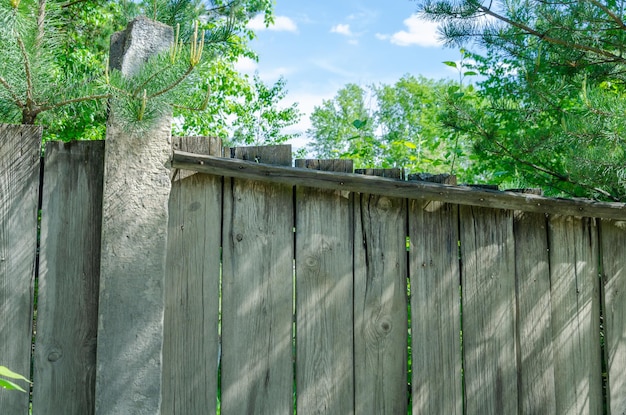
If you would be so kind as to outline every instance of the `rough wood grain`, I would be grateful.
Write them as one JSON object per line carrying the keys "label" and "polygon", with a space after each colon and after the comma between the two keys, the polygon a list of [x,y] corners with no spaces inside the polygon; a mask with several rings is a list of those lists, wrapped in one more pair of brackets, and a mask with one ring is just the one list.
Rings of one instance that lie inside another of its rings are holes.
{"label": "rough wood grain", "polygon": [[[254,414],[291,414],[293,409],[292,315],[293,283],[293,200],[292,187],[237,179],[226,180],[224,207],[222,344],[222,415]],[[272,159],[272,152],[259,155],[254,148],[237,150],[235,154],[240,157],[262,157],[266,162],[291,163],[291,150],[288,151],[288,159]]]}
{"label": "rough wood grain", "polygon": [[599,291],[597,228],[594,220],[571,217],[552,216],[549,221],[550,266],[551,282],[553,341],[555,377],[556,413],[577,413],[602,414],[602,394],[600,338]]}
{"label": "rough wood grain", "polygon": [[[296,374],[297,410],[298,415],[319,414],[354,414],[353,329],[353,197],[349,192],[319,190],[302,186],[296,189],[296,338],[297,349]],[[348,161],[316,161],[307,163],[312,168],[352,171],[352,163]]]}
{"label": "rough wood grain", "polygon": [[608,370],[610,414],[626,414],[626,279],[626,221],[617,221],[601,220],[600,226],[602,261],[605,300],[604,307],[605,344]]}
{"label": "rough wood grain", "polygon": [[174,167],[218,175],[267,181],[277,183],[315,187],[322,189],[378,194],[389,197],[402,197],[426,201],[431,200],[459,204],[542,213],[552,213],[617,219],[626,220],[626,203],[609,203],[586,200],[575,200],[548,198],[536,195],[505,192],[468,187],[463,187],[416,181],[401,181],[385,178],[352,174],[345,174],[279,166],[273,166],[246,161],[219,158],[174,151],[172,163]]}
{"label": "rough wood grain", "polygon": [[467,414],[512,414],[517,412],[518,405],[515,332],[515,276],[513,226],[512,215],[510,211],[462,206],[460,210],[460,241],[462,268],[462,319],[466,410]]}
{"label": "rough wood grain", "polygon": [[258,164],[260,163],[279,166],[292,166],[291,156],[292,158],[292,150],[291,145],[270,145],[268,146],[258,146],[238,147],[230,148],[230,157],[234,159],[248,161]]}
{"label": "rough wood grain", "polygon": [[412,414],[462,414],[463,404],[462,390],[460,273],[459,264],[458,206],[436,202],[425,202],[410,200],[409,205],[410,268],[411,284],[412,376]]}
{"label": "rough wood grain", "polygon": [[[173,150],[205,155],[209,155],[222,158],[223,154],[222,140],[216,137],[194,136],[187,136],[183,137],[179,136],[174,136],[172,139],[172,148]],[[195,171],[190,171],[177,169],[173,169],[173,181],[181,180],[196,173]]]}
{"label": "rough wood grain", "polygon": [[34,365],[33,414],[94,414],[95,382],[100,260],[100,233],[102,218],[102,199],[104,156],[104,141],[68,142],[48,142],[46,146],[41,222],[41,247],[40,251],[36,343]]}
{"label": "rough wood grain", "polygon": [[[26,376],[30,373],[32,326],[33,287],[37,234],[37,214],[38,204],[41,127],[31,126],[5,125],[0,124],[0,317],[0,364]],[[29,394],[0,391],[0,407],[3,414],[28,414]]]}
{"label": "rough wood grain", "polygon": [[[202,414],[215,414],[217,401],[219,339],[218,327],[220,288],[220,268],[222,205],[222,178],[218,177],[191,173],[191,177],[184,175],[175,177],[169,202],[169,224],[166,269],[164,338],[163,353],[163,394],[162,413],[173,415]],[[203,137],[175,137],[173,145],[180,148],[194,148],[196,152],[210,152],[221,155],[221,140]]]}
{"label": "rough wood grain", "polygon": [[[406,246],[407,224],[406,199],[392,198],[368,194],[355,195],[354,278],[354,354],[355,376],[355,414],[406,414],[408,398],[407,381],[407,259]],[[363,173],[400,178],[400,169],[386,170],[376,170]]]}
{"label": "rough wood grain", "polygon": [[547,224],[546,215],[516,212],[514,216],[515,251],[518,321],[517,327],[519,374],[520,414],[556,414],[554,366],[553,361],[550,279]]}

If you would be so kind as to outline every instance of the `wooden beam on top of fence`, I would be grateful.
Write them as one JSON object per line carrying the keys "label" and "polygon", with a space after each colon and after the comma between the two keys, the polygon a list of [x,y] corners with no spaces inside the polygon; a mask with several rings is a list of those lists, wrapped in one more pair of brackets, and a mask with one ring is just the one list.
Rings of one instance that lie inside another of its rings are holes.
{"label": "wooden beam on top of fence", "polygon": [[[32,314],[34,283],[34,274],[37,239],[37,225],[40,161],[40,148],[42,128],[34,125],[0,125],[0,317],[0,364],[28,377],[30,372],[32,332]],[[0,407],[4,414],[27,414],[29,407],[29,393],[0,392]]]}
{"label": "wooden beam on top of fence", "polygon": [[[174,150],[219,157],[223,156],[222,140],[217,137],[191,136],[182,137],[180,136],[174,136],[172,139],[172,149]],[[181,180],[196,173],[195,171],[189,171],[177,169],[174,169],[172,176],[173,176],[173,181]]]}
{"label": "wooden beam on top of fence", "polygon": [[[216,414],[218,382],[219,337],[218,332],[220,289],[220,270],[222,203],[222,177],[179,171],[173,183],[169,201],[169,218],[165,290],[165,308],[163,354],[163,392],[162,413],[174,415],[196,414],[211,415]],[[206,137],[173,137],[173,147],[183,149],[192,148],[197,152],[218,155],[222,153],[221,139]]]}
{"label": "wooden beam on top of fence", "polygon": [[300,185],[330,190],[341,190],[365,193],[373,193],[391,197],[402,197],[419,200],[432,200],[457,204],[542,213],[551,213],[576,216],[597,217],[621,220],[626,220],[626,203],[616,203],[598,202],[589,200],[548,198],[531,194],[524,194],[487,190],[417,181],[404,181],[370,176],[268,165],[239,160],[227,159],[174,151],[172,165],[176,167],[211,174],[295,185]]}
{"label": "wooden beam on top of fence", "polygon": [[556,413],[563,414],[603,414],[603,405],[600,330],[599,256],[596,220],[587,218],[552,216],[549,220],[550,270],[552,315],[553,352],[554,358]]}
{"label": "wooden beam on top of fence", "polygon": [[[354,219],[353,196],[348,192],[321,190],[303,185],[296,188],[296,341],[297,347],[296,376],[297,410],[298,415],[321,414],[354,414],[353,299],[353,257]],[[325,161],[321,160],[309,161],[297,160],[296,165],[336,171],[353,171],[352,160]]]}
{"label": "wooden beam on top of fence", "polygon": [[626,256],[625,252],[626,242],[626,221],[617,221],[601,220],[600,225],[602,279],[604,283],[604,313],[605,345],[608,376],[608,392],[610,414],[626,414],[626,360]]}
{"label": "wooden beam on top of fence", "polygon": [[547,221],[546,215],[534,213],[514,212],[515,253],[515,266],[517,293],[517,328],[519,373],[518,378],[521,414],[557,414],[555,399],[555,371],[553,355],[552,311],[552,303],[550,287],[550,266]]}
{"label": "wooden beam on top of fence", "polygon": [[[264,415],[288,415],[293,413],[293,363],[292,356],[294,228],[293,191],[291,186],[238,179],[227,179],[225,183],[223,225],[222,326],[221,413],[225,415],[254,414]],[[291,166],[291,146],[279,146],[270,148],[249,147],[234,149],[233,154],[238,157]]]}
{"label": "wooden beam on top of fence", "polygon": [[459,211],[460,225],[460,243],[462,287],[462,326],[463,340],[465,409],[466,413],[490,415],[515,414],[518,410],[517,365],[515,330],[515,272],[513,226],[512,213],[507,211],[466,206],[461,206]]}
{"label": "wooden beam on top of fence", "polygon": [[[150,130],[145,132],[129,132],[116,118],[117,114],[111,112],[106,133],[101,266],[96,387],[96,415],[130,414],[137,415],[152,415],[161,413],[162,391],[162,361],[165,269],[168,222],[168,203],[171,186],[169,163],[171,151],[171,116],[165,115],[156,120]],[[121,70],[123,76],[131,77],[151,55],[168,50],[174,39],[173,28],[139,17],[129,24],[126,30],[112,35],[111,67]]]}
{"label": "wooden beam on top of fence", "polygon": [[[354,278],[354,328],[355,414],[406,414],[408,401],[407,378],[407,280],[408,276],[406,247],[407,219],[406,199],[367,194],[355,195]],[[365,170],[364,173],[390,177],[401,178],[401,169]]]}
{"label": "wooden beam on top of fence", "polygon": [[69,143],[48,142],[46,146],[41,222],[41,243],[39,269],[37,327],[34,366],[33,414],[94,414],[95,400],[96,347],[98,322],[98,302],[99,288],[104,156],[104,141],[81,141]]}
{"label": "wooden beam on top of fence", "polygon": [[409,228],[410,248],[409,252],[411,291],[412,377],[412,411],[413,415],[424,414],[440,414],[461,415],[463,411],[461,342],[461,304],[460,289],[458,205],[432,201],[409,200]]}

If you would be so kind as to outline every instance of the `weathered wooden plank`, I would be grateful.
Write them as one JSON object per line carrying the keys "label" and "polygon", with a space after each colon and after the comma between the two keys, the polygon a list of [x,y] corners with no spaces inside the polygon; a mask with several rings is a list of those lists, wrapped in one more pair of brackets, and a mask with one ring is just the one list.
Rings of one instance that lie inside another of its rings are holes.
{"label": "weathered wooden plank", "polygon": [[[218,327],[220,291],[220,266],[222,207],[222,178],[213,176],[194,174],[173,182],[169,202],[168,253],[166,263],[165,310],[163,356],[163,394],[162,413],[171,415],[204,414],[216,414],[219,342]],[[221,154],[221,140],[203,137],[174,137],[174,146]]]}
{"label": "weathered wooden plank", "polygon": [[[162,376],[165,268],[168,224],[168,203],[171,187],[169,163],[171,151],[171,116],[165,115],[154,121],[147,131],[131,131],[118,119],[114,109],[110,114],[106,133],[99,311],[98,342],[96,381],[96,415],[128,414],[151,415],[160,413],[162,400]],[[111,68],[121,69],[123,76],[131,77],[151,55],[168,50],[174,39],[172,28],[139,16],[130,23],[125,31],[116,33],[112,38]]]}
{"label": "weathered wooden plank", "polygon": [[[355,380],[355,414],[406,414],[408,397],[407,382],[407,283],[408,274],[406,246],[407,224],[406,199],[392,198],[367,194],[361,194],[355,196],[354,279],[354,350]],[[367,171],[363,173],[400,178],[400,169]]]}
{"label": "weathered wooden plank", "polygon": [[389,197],[403,197],[419,200],[431,200],[459,204],[542,213],[552,213],[617,219],[626,220],[626,203],[609,203],[586,200],[575,200],[548,198],[536,195],[462,187],[417,181],[400,181],[392,179],[352,174],[345,174],[269,165],[239,160],[225,159],[182,152],[174,151],[172,163],[174,167],[218,175],[267,181],[277,183],[315,187],[322,189],[347,191],[377,194]]}
{"label": "weathered wooden plank", "polygon": [[516,273],[518,321],[517,330],[519,362],[519,397],[521,414],[556,414],[554,367],[553,360],[550,279],[547,224],[546,215],[516,212],[514,216],[515,251],[515,267]]}
{"label": "weathered wooden plank", "polygon": [[[317,414],[354,414],[353,329],[353,197],[349,192],[321,190],[302,186],[296,189],[296,340],[297,348],[296,375],[297,409],[298,415]],[[352,171],[351,160],[337,161],[296,162],[313,168]]]}
{"label": "weathered wooden plank", "polygon": [[412,414],[462,414],[463,404],[462,385],[460,276],[459,261],[458,206],[436,202],[425,202],[410,200],[409,205],[410,268],[411,288],[412,371]]}
{"label": "weathered wooden plank", "polygon": [[600,337],[598,247],[597,228],[594,220],[571,217],[553,216],[549,221],[550,264],[552,311],[553,344],[555,383],[556,413],[577,413],[602,414],[602,391]]}
{"label": "weathered wooden plank", "polygon": [[[223,274],[222,349],[222,390],[221,413],[225,415],[252,414],[291,414],[293,410],[293,372],[292,349],[293,299],[293,200],[292,187],[245,180],[226,180],[224,206]],[[268,149],[249,148],[236,151],[236,155],[242,157],[262,157],[267,163],[272,161],[271,154],[280,155]],[[274,159],[278,163],[291,164],[291,150],[285,159]]]}
{"label": "weathered wooden plank", "polygon": [[93,414],[95,401],[95,382],[101,235],[104,156],[104,141],[67,143],[49,141],[46,146],[41,222],[41,243],[39,269],[37,322],[37,330],[34,365],[33,414]]}
{"label": "weathered wooden plank", "polygon": [[604,315],[605,343],[608,371],[608,391],[610,414],[626,414],[626,278],[626,221],[617,221],[601,220],[600,225],[603,280],[604,282]]}
{"label": "weathered wooden plank", "polygon": [[510,211],[462,206],[460,210],[460,240],[462,271],[462,309],[465,397],[466,402],[465,411],[469,414],[512,414],[517,412],[518,406],[515,331],[515,276],[513,226],[512,215]]}
{"label": "weathered wooden plank", "polygon": [[280,166],[292,166],[292,161],[291,163],[292,152],[291,145],[269,145],[267,146],[258,146],[238,147],[230,148],[230,157],[234,159],[266,164]]}
{"label": "weathered wooden plank", "polygon": [[[216,156],[217,157],[222,157],[223,153],[222,140],[216,137],[194,136],[187,136],[183,137],[179,136],[174,136],[172,139],[172,149],[178,151],[182,151],[191,153]],[[195,171],[189,171],[177,169],[174,169],[173,174],[173,180],[176,181],[181,180],[196,173]]]}
{"label": "weathered wooden plank", "polygon": [[[0,363],[25,376],[29,376],[31,357],[33,289],[37,234],[37,215],[38,205],[41,126],[0,125],[0,317]],[[2,413],[13,414],[28,414],[29,396],[23,393],[5,393],[0,390],[0,406]]]}

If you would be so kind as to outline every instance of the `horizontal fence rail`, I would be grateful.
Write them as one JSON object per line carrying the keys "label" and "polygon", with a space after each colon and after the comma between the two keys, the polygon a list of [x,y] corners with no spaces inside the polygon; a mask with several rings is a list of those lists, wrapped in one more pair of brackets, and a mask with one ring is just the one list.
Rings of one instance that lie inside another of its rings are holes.
{"label": "horizontal fence rail", "polygon": [[423,200],[430,200],[476,206],[532,212],[594,217],[622,220],[626,220],[626,203],[611,203],[586,200],[547,198],[528,193],[519,193],[484,190],[479,187],[467,187],[417,181],[400,181],[395,179],[331,172],[302,169],[258,163],[242,160],[226,159],[209,155],[195,154],[175,150],[173,154],[172,167],[223,176],[295,185],[304,185],[331,190],[341,190],[364,193],[370,192],[390,197],[402,197]]}

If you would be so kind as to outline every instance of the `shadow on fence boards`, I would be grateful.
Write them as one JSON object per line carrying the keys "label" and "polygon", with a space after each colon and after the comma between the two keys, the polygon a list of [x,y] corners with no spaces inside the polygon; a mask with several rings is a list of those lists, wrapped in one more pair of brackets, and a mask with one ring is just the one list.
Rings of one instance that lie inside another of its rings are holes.
{"label": "shadow on fence boards", "polygon": [[[354,174],[349,160],[291,161],[290,146],[236,148],[223,150],[218,140],[203,138],[174,138],[168,145],[168,181],[136,159],[123,168],[102,142],[47,143],[40,175],[40,128],[3,125],[0,130],[0,363],[33,377],[32,395],[0,391],[0,413],[14,415],[33,413],[51,415],[123,414],[410,414],[623,414],[626,410],[626,209],[623,204],[545,198],[541,196],[403,180],[399,171],[370,170]],[[41,198],[40,239],[38,246],[38,194]]]}

